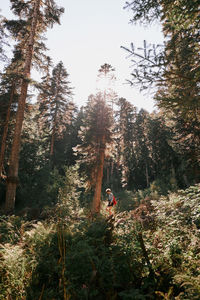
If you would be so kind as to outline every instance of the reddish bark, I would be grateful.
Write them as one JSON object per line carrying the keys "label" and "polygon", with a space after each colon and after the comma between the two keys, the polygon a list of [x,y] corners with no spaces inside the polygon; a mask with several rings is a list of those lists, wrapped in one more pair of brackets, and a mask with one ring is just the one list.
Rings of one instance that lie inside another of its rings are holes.
{"label": "reddish bark", "polygon": [[26,50],[26,57],[24,66],[24,70],[22,82],[21,87],[21,93],[19,98],[15,129],[13,141],[11,152],[10,161],[9,172],[7,180],[7,184],[6,199],[5,208],[6,212],[10,212],[14,209],[16,192],[16,188],[19,180],[18,179],[19,154],[20,150],[22,126],[23,124],[25,107],[27,95],[28,85],[30,74],[32,60],[33,54],[33,47],[34,47],[36,31],[41,0],[35,0],[34,10],[33,15],[30,35],[28,43]]}
{"label": "reddish bark", "polygon": [[103,170],[104,166],[105,150],[105,134],[102,138],[100,145],[99,154],[99,165],[97,166],[96,175],[96,180],[95,189],[92,206],[92,212],[93,214],[101,212],[100,211],[101,191],[102,187]]}

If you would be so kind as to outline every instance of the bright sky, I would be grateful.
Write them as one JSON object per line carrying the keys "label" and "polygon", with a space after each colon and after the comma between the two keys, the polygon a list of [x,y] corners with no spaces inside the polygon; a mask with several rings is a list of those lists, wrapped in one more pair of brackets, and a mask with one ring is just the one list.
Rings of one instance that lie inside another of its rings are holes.
{"label": "bright sky", "polygon": [[[111,64],[116,70],[117,81],[115,85],[118,95],[125,98],[139,108],[144,108],[151,112],[154,104],[151,96],[142,94],[135,88],[125,84],[126,79],[130,79],[131,67],[130,60],[126,59],[127,54],[120,46],[128,47],[132,41],[136,47],[141,47],[144,39],[151,43],[162,43],[163,37],[159,24],[145,28],[139,25],[131,25],[129,22],[131,16],[131,12],[123,9],[126,0],[56,0],[57,4],[65,8],[65,12],[61,19],[61,25],[57,25],[48,30],[47,37],[48,38],[47,45],[50,50],[48,55],[51,56],[55,65],[62,60],[70,76],[70,80],[74,89],[74,100],[79,106],[84,104],[87,100],[89,95],[96,92],[97,82],[96,84],[98,69],[105,63]],[[1,14],[9,18],[9,8],[10,4],[9,0],[2,0],[0,6],[1,10]]]}

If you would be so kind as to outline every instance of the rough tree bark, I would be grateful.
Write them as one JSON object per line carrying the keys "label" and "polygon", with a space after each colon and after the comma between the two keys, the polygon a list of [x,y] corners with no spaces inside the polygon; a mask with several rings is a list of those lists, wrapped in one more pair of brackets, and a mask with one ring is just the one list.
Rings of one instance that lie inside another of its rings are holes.
{"label": "rough tree bark", "polygon": [[55,136],[55,124],[53,127],[51,139],[50,151],[50,155],[51,159],[52,159],[54,151]]}
{"label": "rough tree bark", "polygon": [[15,84],[13,81],[11,88],[10,98],[9,100],[7,112],[6,117],[3,133],[1,144],[0,161],[0,177],[4,178],[5,177],[7,176],[3,175],[3,168],[4,158],[6,146],[6,141],[7,137],[8,129],[10,118],[11,106],[13,101],[15,90]]}
{"label": "rough tree bark", "polygon": [[103,135],[100,143],[99,154],[99,164],[97,167],[95,190],[93,199],[92,208],[92,212],[93,214],[98,213],[100,212],[100,208],[101,192],[102,186],[103,170],[104,166],[105,150],[105,135]]}
{"label": "rough tree bark", "polygon": [[23,77],[21,85],[21,93],[19,98],[18,107],[16,118],[16,122],[14,135],[9,164],[9,171],[7,181],[6,200],[5,207],[5,211],[8,212],[13,211],[15,203],[16,190],[19,179],[18,178],[19,156],[21,141],[21,135],[23,122],[24,118],[24,114],[28,87],[30,75],[32,59],[33,55],[33,49],[35,41],[36,30],[38,22],[38,18],[41,0],[35,0],[33,15],[32,19],[31,30],[29,39],[26,50],[26,55],[24,67]]}

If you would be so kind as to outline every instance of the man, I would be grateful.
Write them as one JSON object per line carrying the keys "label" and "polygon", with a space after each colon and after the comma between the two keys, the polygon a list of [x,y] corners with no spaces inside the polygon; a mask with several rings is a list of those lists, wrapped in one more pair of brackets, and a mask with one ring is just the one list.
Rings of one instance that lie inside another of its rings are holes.
{"label": "man", "polygon": [[111,215],[111,210],[113,206],[114,205],[115,205],[113,200],[115,199],[114,195],[112,193],[110,188],[108,188],[107,187],[106,192],[108,196],[108,204],[106,210],[109,211],[109,215]]}

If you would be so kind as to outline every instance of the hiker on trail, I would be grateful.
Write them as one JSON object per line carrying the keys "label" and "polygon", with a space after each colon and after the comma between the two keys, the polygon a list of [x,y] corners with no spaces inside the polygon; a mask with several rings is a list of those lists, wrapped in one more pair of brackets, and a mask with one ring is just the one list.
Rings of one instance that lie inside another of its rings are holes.
{"label": "hiker on trail", "polygon": [[112,193],[110,188],[108,188],[107,187],[106,192],[108,196],[108,204],[106,210],[109,211],[109,215],[111,215],[111,210],[114,204],[115,205],[116,205],[116,201],[114,196],[113,193]]}

